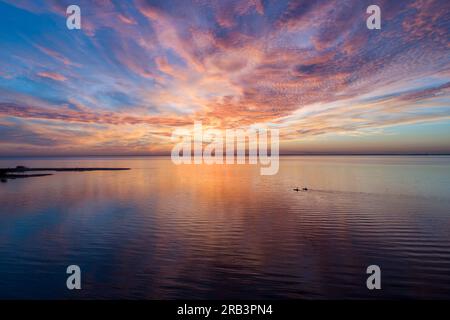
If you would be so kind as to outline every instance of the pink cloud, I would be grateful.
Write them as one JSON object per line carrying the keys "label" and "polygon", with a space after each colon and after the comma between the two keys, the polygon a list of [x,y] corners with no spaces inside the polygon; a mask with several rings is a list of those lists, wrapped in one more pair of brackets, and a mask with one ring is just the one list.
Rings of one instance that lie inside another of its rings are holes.
{"label": "pink cloud", "polygon": [[39,72],[37,75],[44,78],[48,78],[57,81],[66,81],[67,79],[66,77],[60,74],[52,72]]}

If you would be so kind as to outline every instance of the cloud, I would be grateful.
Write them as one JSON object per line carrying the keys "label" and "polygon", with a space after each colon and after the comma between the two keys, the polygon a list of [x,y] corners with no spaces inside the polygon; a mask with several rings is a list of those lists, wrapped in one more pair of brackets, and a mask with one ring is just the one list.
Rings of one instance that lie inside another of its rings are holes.
{"label": "cloud", "polygon": [[[16,93],[0,98],[0,115],[33,121],[38,119],[66,122],[70,127],[81,123],[107,126],[111,136],[122,127],[134,126],[145,144],[157,143],[160,147],[159,137],[167,136],[171,128],[190,125],[195,119],[219,128],[243,126],[259,123],[276,124],[284,129],[283,137],[294,140],[306,136],[360,134],[380,128],[423,121],[433,122],[444,119],[449,97],[446,85],[450,78],[449,34],[450,8],[447,0],[379,1],[382,12],[382,30],[369,30],[365,27],[366,11],[369,1],[223,1],[152,1],[138,0],[134,2],[108,1],[93,2],[81,1],[83,33],[71,33],[66,30],[44,35],[29,33],[23,42],[9,43],[0,55],[2,59],[2,74],[13,75],[15,82],[0,81],[0,90]],[[58,25],[63,4],[52,1],[42,7],[17,1],[16,6],[39,15],[50,14],[45,20]],[[155,135],[142,135],[143,127],[150,131],[166,127]],[[131,128],[126,134],[135,140],[136,136]],[[67,102],[72,108],[60,107]],[[30,45],[36,50],[23,50]]]}
{"label": "cloud", "polygon": [[37,48],[45,54],[53,58],[67,66],[79,66],[68,59],[61,54],[55,51],[48,48],[43,47],[39,45],[35,45],[36,47]]}
{"label": "cloud", "polygon": [[60,74],[53,72],[39,72],[37,75],[44,78],[48,78],[57,81],[66,81],[67,79],[66,77]]}
{"label": "cloud", "polygon": [[132,124],[150,124],[160,126],[180,126],[192,124],[194,122],[188,118],[174,117],[146,116],[133,116],[126,113],[102,112],[94,112],[86,110],[77,110],[71,109],[66,106],[61,106],[57,108],[40,107],[27,105],[21,105],[10,103],[0,103],[0,114],[6,116],[10,116],[18,118],[39,119],[53,120],[70,122],[91,123],[117,125]]}
{"label": "cloud", "polygon": [[284,138],[286,140],[304,139],[308,137],[321,135],[366,134],[374,131],[381,132],[383,128],[401,125],[439,121],[450,121],[450,81],[432,88],[412,90],[365,101],[344,101],[318,105],[306,110],[301,110],[276,122],[287,127]]}

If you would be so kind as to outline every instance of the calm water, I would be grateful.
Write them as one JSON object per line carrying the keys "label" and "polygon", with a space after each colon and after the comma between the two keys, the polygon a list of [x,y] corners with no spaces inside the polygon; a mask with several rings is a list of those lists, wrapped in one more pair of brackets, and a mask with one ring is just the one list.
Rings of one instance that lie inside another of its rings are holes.
{"label": "calm water", "polygon": [[[174,166],[168,158],[103,158],[0,160],[0,167],[23,165],[33,167],[131,167],[131,171],[115,172],[56,173],[52,176],[9,181],[0,185],[0,298],[145,298],[149,299],[204,298],[450,298],[450,157],[283,157],[277,176],[260,176],[258,167],[245,165],[211,166],[202,165]],[[375,292],[366,289],[366,266],[378,264],[382,270],[382,290]],[[66,290],[66,266],[78,264],[82,270],[82,291]],[[293,187],[309,187],[309,192],[293,192]]]}

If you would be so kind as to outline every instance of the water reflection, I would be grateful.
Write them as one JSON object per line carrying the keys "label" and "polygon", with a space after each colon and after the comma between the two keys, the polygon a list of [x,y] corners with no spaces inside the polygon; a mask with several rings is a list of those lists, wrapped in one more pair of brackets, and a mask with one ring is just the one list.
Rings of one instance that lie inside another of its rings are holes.
{"label": "water reflection", "polygon": [[[152,299],[175,298],[342,298],[383,297],[450,298],[450,222],[449,215],[450,157],[286,157],[281,159],[279,175],[261,176],[258,167],[247,165],[191,165],[175,166],[167,158],[110,158],[20,160],[20,164],[28,166],[131,167],[131,172],[111,172],[59,173],[54,176],[13,181],[0,185],[0,298],[147,298]],[[65,268],[70,264],[79,264],[83,272],[83,290],[75,293],[65,289]],[[369,292],[365,286],[365,267],[377,263],[382,269],[383,279],[381,292]],[[19,164],[17,160],[0,160],[0,168]],[[309,192],[293,192],[295,186],[308,186]]]}

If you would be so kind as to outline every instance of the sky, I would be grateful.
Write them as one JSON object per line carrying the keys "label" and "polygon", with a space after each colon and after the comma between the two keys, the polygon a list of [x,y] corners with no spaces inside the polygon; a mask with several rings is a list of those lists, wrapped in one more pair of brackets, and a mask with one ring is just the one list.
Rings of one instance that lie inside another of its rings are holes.
{"label": "sky", "polygon": [[[25,155],[135,155],[168,154],[173,146],[171,136],[176,128],[192,128],[195,121],[201,121],[204,128],[228,129],[245,128],[257,124],[280,130],[280,152],[287,154],[340,153],[450,153],[450,0],[341,0],[337,1],[265,0],[240,0],[82,1],[0,0],[0,156]],[[81,30],[69,30],[66,26],[66,7],[76,3],[81,9]],[[368,30],[366,8],[373,3],[381,7],[381,30]]]}

